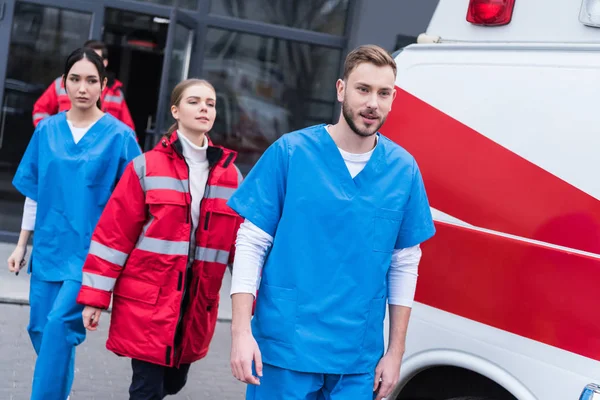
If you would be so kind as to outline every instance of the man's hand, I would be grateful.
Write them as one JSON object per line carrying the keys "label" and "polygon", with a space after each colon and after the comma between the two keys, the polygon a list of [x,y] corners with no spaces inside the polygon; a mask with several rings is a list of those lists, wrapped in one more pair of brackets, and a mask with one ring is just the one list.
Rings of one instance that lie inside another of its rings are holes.
{"label": "man's hand", "polygon": [[10,272],[18,274],[21,269],[26,266],[27,262],[26,262],[25,258],[27,251],[26,245],[17,245],[12,253],[7,260],[8,268]]}
{"label": "man's hand", "polygon": [[84,326],[87,330],[94,331],[96,330],[100,319],[101,313],[101,309],[89,306],[85,306],[85,307],[82,313],[83,322]]}
{"label": "man's hand", "polygon": [[[256,385],[260,385],[259,377],[262,377],[262,371],[263,367],[260,349],[250,330],[232,334],[231,364],[231,368],[233,376],[244,383]],[[252,375],[252,361],[254,361],[257,376]]]}
{"label": "man's hand", "polygon": [[397,383],[399,378],[402,356],[388,352],[382,357],[377,366],[375,372],[375,377],[373,391],[377,393],[376,400],[380,400],[390,395]]}

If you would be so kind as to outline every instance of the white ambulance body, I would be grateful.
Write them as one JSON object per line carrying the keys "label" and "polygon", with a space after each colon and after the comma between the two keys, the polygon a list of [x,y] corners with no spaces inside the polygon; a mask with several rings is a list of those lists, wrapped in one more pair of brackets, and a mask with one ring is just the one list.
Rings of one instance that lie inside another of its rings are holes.
{"label": "white ambulance body", "polygon": [[[474,399],[565,400],[578,399],[587,384],[600,383],[600,26],[600,0],[441,0],[426,33],[418,43],[402,49],[396,56],[398,96],[382,132],[414,155],[422,172],[436,224],[437,235],[425,244],[399,385],[389,399]],[[467,22],[468,11],[475,23]],[[503,26],[487,26],[495,21]]]}

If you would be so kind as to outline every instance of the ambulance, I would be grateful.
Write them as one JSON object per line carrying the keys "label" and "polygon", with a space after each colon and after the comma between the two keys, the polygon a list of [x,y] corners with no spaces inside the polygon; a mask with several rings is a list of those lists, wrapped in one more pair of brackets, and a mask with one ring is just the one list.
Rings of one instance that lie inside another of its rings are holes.
{"label": "ambulance", "polygon": [[423,255],[399,383],[389,399],[552,400],[599,399],[600,369],[600,0],[440,0],[429,27],[416,43],[397,51],[397,97],[382,132],[413,154],[422,171],[437,230],[436,236],[422,245]]}

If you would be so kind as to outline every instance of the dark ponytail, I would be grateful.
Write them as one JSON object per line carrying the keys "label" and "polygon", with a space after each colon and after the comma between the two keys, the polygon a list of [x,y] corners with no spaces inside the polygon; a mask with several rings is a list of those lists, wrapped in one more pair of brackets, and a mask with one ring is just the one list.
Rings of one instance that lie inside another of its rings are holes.
{"label": "dark ponytail", "polygon": [[[89,48],[78,48],[71,53],[67,58],[65,65],[63,76],[63,84],[66,91],[66,80],[69,73],[74,64],[79,61],[85,58],[95,65],[97,69],[100,81],[101,87],[107,77],[107,73],[104,64],[103,60],[93,49]],[[101,101],[99,96],[96,104],[99,109],[101,109]]]}

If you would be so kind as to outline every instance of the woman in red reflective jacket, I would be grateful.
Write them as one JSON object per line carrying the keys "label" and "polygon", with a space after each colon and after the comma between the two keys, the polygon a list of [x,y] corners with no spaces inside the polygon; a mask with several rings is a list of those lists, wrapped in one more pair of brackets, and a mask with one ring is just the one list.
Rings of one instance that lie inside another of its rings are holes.
{"label": "woman in red reflective jacket", "polygon": [[177,122],[154,149],[134,159],[127,167],[104,211],[93,234],[89,252],[83,270],[82,286],[77,302],[86,306],[83,312],[84,326],[95,331],[103,308],[107,310],[114,292],[111,320],[107,348],[117,354],[132,358],[133,374],[129,399],[160,399],[169,394],[177,393],[185,384],[190,364],[206,355],[216,324],[221,283],[226,267],[233,259],[235,237],[242,219],[225,203],[241,182],[242,175],[234,164],[236,152],[212,144],[207,135],[213,125],[216,115],[216,96],[214,88],[205,80],[189,79],[176,85],[171,97],[171,113]]}

